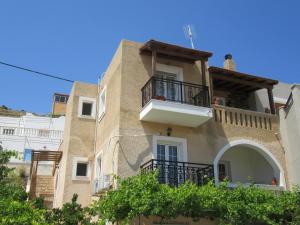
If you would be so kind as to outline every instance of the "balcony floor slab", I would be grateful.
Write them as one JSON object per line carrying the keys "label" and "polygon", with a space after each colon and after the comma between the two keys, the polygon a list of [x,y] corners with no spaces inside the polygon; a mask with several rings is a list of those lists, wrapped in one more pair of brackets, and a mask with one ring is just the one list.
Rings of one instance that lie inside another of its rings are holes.
{"label": "balcony floor slab", "polygon": [[196,106],[185,104],[174,102],[153,99],[147,103],[144,107],[140,113],[140,120],[144,121],[160,123],[176,125],[184,126],[189,127],[197,127],[201,125],[206,122],[213,117],[212,109],[207,107]]}

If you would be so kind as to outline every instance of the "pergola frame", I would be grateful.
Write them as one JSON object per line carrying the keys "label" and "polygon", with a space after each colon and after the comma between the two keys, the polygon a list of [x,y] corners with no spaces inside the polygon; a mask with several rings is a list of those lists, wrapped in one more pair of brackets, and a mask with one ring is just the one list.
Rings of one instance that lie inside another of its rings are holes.
{"label": "pergola frame", "polygon": [[253,92],[260,89],[267,89],[268,96],[270,107],[271,114],[275,114],[275,107],[272,90],[274,85],[278,84],[278,81],[271,79],[252,75],[235,71],[225,69],[217,67],[209,67],[210,79],[211,98],[213,98],[213,90],[221,89],[222,90],[240,91],[248,93]]}
{"label": "pergola frame", "polygon": [[208,58],[212,56],[212,52],[201,51],[194,49],[187,48],[167,43],[161,42],[154,40],[150,40],[144,44],[140,49],[140,53],[145,54],[150,54],[152,58],[151,76],[155,76],[156,69],[157,57],[165,58],[174,60],[181,61],[194,64],[197,60],[201,62],[201,71],[202,75],[201,79],[202,81],[202,85],[206,85],[206,75],[205,64],[208,60]]}
{"label": "pergola frame", "polygon": [[[52,175],[54,175],[56,168],[57,168],[62,157],[62,151],[49,151],[43,150],[37,151],[39,150],[33,150],[32,152],[31,163],[30,172],[30,176],[35,175],[36,175],[37,171],[38,163],[41,161],[51,161],[53,162],[53,166]],[[35,163],[35,168],[34,166]],[[34,168],[34,172],[33,170]]]}

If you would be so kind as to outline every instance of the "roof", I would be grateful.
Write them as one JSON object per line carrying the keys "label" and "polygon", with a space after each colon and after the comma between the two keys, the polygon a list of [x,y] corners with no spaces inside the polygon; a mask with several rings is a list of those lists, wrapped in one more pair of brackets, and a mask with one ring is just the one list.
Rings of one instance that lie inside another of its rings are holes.
{"label": "roof", "polygon": [[67,94],[55,92],[53,95],[53,96],[57,95],[66,96],[70,96]]}
{"label": "roof", "polygon": [[211,52],[202,51],[171,44],[158,41],[154,40],[150,40],[144,44],[140,49],[141,52],[147,52],[156,51],[158,55],[171,56],[188,60],[195,61],[203,59],[207,59],[213,55]]}
{"label": "roof", "polygon": [[235,71],[229,70],[222,68],[212,66],[208,69],[213,78],[214,86],[215,88],[222,87],[229,88],[229,83],[232,84],[237,84],[233,86],[231,85],[230,87],[237,89],[237,88],[243,90],[243,89],[247,91],[253,91],[264,88],[272,88],[274,84],[275,85],[279,83],[277,82],[279,81],[271,79],[252,75]]}

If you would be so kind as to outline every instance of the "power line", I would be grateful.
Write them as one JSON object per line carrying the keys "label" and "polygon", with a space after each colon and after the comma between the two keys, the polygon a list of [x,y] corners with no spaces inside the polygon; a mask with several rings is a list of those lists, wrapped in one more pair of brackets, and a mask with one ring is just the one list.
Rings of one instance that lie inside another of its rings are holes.
{"label": "power line", "polygon": [[11,67],[22,70],[33,73],[44,76],[52,78],[61,80],[73,83],[75,81],[71,80],[57,76],[41,72],[26,68],[10,64],[3,62],[0,61],[0,64]]}

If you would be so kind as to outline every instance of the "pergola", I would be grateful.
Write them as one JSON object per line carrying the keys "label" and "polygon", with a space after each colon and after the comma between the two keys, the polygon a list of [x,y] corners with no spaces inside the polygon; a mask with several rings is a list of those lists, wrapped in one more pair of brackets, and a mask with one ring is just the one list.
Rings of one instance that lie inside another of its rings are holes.
{"label": "pergola", "polygon": [[[31,163],[30,172],[30,177],[34,172],[34,176],[37,172],[38,163],[41,161],[51,161],[53,162],[53,166],[52,175],[54,175],[56,169],[62,157],[62,151],[49,151],[43,150],[37,151],[39,150],[33,150],[32,153]],[[35,163],[35,168],[34,166]]]}
{"label": "pergola", "polygon": [[208,68],[210,75],[211,97],[213,97],[213,90],[216,89],[223,90],[238,91],[248,93],[253,92],[260,89],[267,89],[269,102],[270,106],[270,110],[272,114],[275,114],[275,107],[273,98],[273,94],[272,90],[274,85],[278,84],[278,81],[271,79],[252,75],[235,71],[229,70],[222,68],[212,66]]}
{"label": "pergola", "polygon": [[162,58],[166,58],[191,63],[195,63],[195,61],[201,61],[201,73],[203,74],[202,79],[202,85],[206,85],[205,74],[205,63],[208,59],[208,58],[212,56],[212,53],[204,51],[201,51],[194,49],[187,48],[167,43],[161,42],[154,40],[150,40],[144,44],[140,49],[140,53],[144,54],[148,54],[152,55],[152,69],[151,73],[152,77],[155,73],[156,69],[156,64],[157,56]]}

